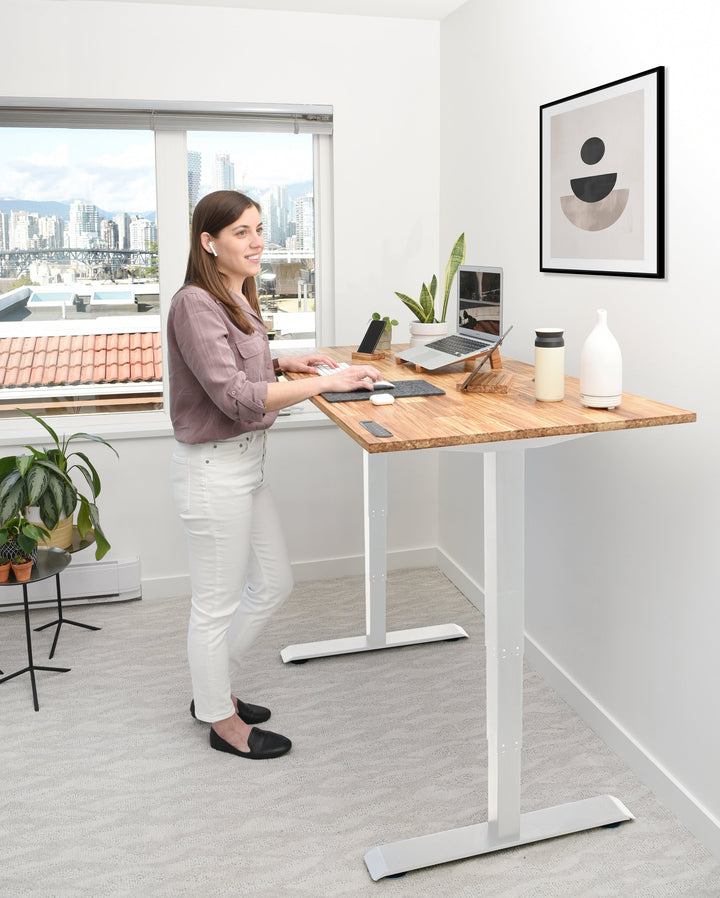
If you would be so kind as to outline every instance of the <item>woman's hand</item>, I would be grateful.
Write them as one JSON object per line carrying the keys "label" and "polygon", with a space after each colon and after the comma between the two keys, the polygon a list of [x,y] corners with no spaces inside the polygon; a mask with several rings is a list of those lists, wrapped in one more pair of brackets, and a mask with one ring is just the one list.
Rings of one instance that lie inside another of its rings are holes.
{"label": "woman's hand", "polygon": [[338,368],[338,363],[328,356],[317,354],[308,354],[301,356],[293,356],[277,360],[282,370],[294,373],[302,373],[317,374],[316,366],[321,365],[327,365],[333,368]]}
{"label": "woman's hand", "polygon": [[336,373],[322,376],[309,377],[287,381],[272,381],[267,384],[266,412],[276,411],[315,396],[323,392],[349,392],[359,389],[373,390],[374,381],[383,379],[380,371],[372,366],[364,365],[351,365],[346,368],[341,368],[329,357],[317,355],[310,355],[279,360],[284,369],[291,372],[317,374],[314,365],[328,364],[337,369]]}
{"label": "woman's hand", "polygon": [[350,392],[361,388],[373,390],[373,382],[384,378],[378,369],[368,365],[352,365],[346,368],[339,369],[337,373],[322,376],[322,392]]}

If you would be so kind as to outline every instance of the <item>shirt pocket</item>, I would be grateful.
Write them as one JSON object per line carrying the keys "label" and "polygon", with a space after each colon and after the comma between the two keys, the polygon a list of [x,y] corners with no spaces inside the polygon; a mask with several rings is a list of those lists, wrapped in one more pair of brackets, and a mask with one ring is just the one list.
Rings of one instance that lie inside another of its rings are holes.
{"label": "shirt pocket", "polygon": [[240,370],[244,372],[248,380],[252,382],[259,382],[265,380],[266,352],[266,340],[260,335],[254,333],[235,338],[231,344]]}

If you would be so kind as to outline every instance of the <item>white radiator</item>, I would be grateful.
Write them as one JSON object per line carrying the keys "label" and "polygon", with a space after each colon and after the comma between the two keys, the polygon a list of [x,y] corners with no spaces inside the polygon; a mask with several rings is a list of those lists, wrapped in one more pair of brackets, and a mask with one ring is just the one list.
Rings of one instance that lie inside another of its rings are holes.
{"label": "white radiator", "polygon": [[[86,604],[104,601],[123,601],[142,597],[140,558],[136,558],[124,561],[83,561],[75,558],[60,575],[60,582],[63,604]],[[28,584],[28,600],[31,607],[47,607],[57,601],[56,590],[56,580],[54,576],[44,580]],[[19,584],[0,588],[0,611],[18,607],[23,601],[22,588]]]}

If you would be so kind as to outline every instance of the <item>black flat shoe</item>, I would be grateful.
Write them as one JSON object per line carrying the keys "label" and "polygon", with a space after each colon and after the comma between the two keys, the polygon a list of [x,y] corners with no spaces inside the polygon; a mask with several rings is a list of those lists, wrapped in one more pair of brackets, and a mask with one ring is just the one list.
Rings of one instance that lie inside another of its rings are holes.
{"label": "black flat shoe", "polygon": [[[238,699],[237,702],[238,708],[237,712],[239,717],[248,725],[253,725],[267,721],[271,715],[271,711],[267,708],[253,704],[245,703]],[[196,719],[194,700],[192,700],[190,706],[190,712],[192,717]]]}
{"label": "black flat shoe", "polygon": [[211,727],[210,734],[210,744],[213,749],[250,759],[267,759],[280,757],[289,751],[292,746],[291,740],[279,734],[258,728],[253,727],[248,738],[249,752],[242,752],[223,739]]}

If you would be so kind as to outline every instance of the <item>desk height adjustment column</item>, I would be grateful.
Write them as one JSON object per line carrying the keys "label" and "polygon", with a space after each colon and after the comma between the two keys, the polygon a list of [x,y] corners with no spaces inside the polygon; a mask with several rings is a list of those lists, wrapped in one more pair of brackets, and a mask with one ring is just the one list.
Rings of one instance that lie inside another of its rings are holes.
{"label": "desk height adjustment column", "polygon": [[364,504],[366,625],[368,648],[383,648],[386,643],[387,526],[387,455],[363,452]]}

